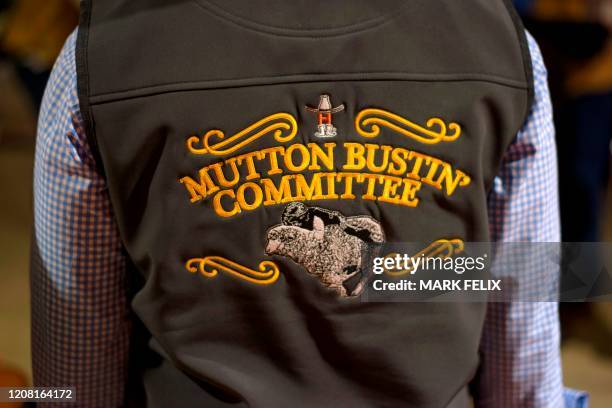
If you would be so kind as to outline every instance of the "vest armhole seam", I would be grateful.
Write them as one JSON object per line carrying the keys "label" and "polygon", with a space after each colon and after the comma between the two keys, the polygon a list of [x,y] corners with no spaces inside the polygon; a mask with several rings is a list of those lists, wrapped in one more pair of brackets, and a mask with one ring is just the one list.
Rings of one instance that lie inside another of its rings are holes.
{"label": "vest armhole seam", "polygon": [[503,163],[503,156],[515,139],[517,135],[528,120],[535,97],[534,80],[532,60],[527,37],[526,30],[518,13],[510,0],[502,0],[505,6],[515,28],[518,43],[520,47],[526,84],[525,90],[527,94],[526,96],[525,107],[521,121],[518,125],[516,132],[511,133],[511,138],[505,144],[500,157],[492,179],[485,187],[486,196],[489,197],[494,185],[494,179],[499,173]]}
{"label": "vest armhole seam", "polygon": [[521,126],[526,122],[530,114],[535,98],[533,66],[530,49],[525,28],[519,15],[510,0],[503,0],[515,28],[519,44],[521,51],[524,69],[527,93],[527,98],[524,116]]}
{"label": "vest armhole seam", "polygon": [[93,122],[93,116],[91,110],[92,102],[91,104],[87,55],[88,51],[89,33],[91,18],[91,0],[82,0],[79,21],[79,26],[77,34],[75,58],[77,79],[77,92],[80,111],[88,144],[92,154],[98,173],[106,180],[106,174],[103,164],[101,155],[95,134],[95,128]]}

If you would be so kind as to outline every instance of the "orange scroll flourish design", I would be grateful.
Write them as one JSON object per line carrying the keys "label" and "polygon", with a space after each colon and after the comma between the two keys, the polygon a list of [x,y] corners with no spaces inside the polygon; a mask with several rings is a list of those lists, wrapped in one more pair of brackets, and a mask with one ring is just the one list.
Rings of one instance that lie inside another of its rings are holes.
{"label": "orange scroll flourish design", "polygon": [[430,145],[442,142],[452,142],[458,139],[462,132],[460,125],[456,123],[447,124],[443,119],[435,117],[429,119],[424,127],[393,113],[381,109],[369,108],[361,111],[357,116],[355,120],[355,128],[360,135],[367,138],[374,138],[380,135],[382,125],[396,132],[413,139],[421,143]]}
{"label": "orange scroll flourish design", "polygon": [[259,271],[244,266],[220,256],[209,256],[202,258],[194,258],[187,261],[185,265],[186,269],[192,273],[198,272],[209,278],[213,278],[217,276],[220,271],[227,273],[239,278],[258,285],[267,285],[276,282],[280,274],[277,264],[271,261],[263,261],[258,264]]}
{"label": "orange scroll flourish design", "polygon": [[290,114],[286,113],[276,113],[260,120],[237,133],[227,138],[225,134],[222,130],[214,129],[209,131],[202,136],[190,136],[187,140],[186,144],[188,149],[191,153],[199,155],[210,154],[217,156],[223,156],[234,152],[262,137],[271,133],[277,142],[282,143],[287,142],[293,139],[297,133],[298,127],[296,119]]}

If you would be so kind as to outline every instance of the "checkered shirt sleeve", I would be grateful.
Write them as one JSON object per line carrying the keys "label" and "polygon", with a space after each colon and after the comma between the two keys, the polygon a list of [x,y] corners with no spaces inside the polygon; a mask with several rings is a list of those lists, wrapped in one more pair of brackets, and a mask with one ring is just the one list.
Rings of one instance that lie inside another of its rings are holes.
{"label": "checkered shirt sleeve", "polygon": [[34,234],[32,246],[31,282],[32,330],[32,353],[34,384],[38,386],[75,386],[75,396],[80,407],[121,406],[127,369],[127,353],[130,328],[124,282],[126,262],[104,179],[98,173],[84,132],[77,94],[75,58],[75,33],[67,41],[53,69],[44,97],[39,118],[35,157],[34,182]]}
{"label": "checkered shirt sleeve", "polygon": [[[563,407],[563,394],[560,352],[560,338],[557,303],[551,302],[529,302],[495,303],[488,303],[487,314],[481,344],[481,372],[478,384],[478,407],[526,407],[553,408]],[[547,81],[547,72],[539,49],[534,39],[528,35],[534,73],[535,97],[528,120],[506,152],[498,175],[494,181],[493,188],[488,198],[488,205],[491,239],[497,242],[556,242],[560,241],[555,133]]]}

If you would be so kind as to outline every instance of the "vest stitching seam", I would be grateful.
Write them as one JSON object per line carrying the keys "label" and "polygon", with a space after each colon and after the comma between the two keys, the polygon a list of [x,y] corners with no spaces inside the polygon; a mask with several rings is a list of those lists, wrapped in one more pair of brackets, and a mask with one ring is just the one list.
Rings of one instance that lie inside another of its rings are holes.
{"label": "vest stitching seam", "polygon": [[288,37],[318,39],[336,37],[353,34],[376,28],[393,20],[397,15],[397,11],[407,6],[405,5],[401,6],[393,12],[367,20],[337,28],[295,29],[268,25],[258,22],[250,21],[219,6],[206,0],[192,0],[196,5],[204,11],[225,22],[233,24],[241,28],[278,37]]}
{"label": "vest stitching seam", "polygon": [[[372,81],[438,82],[482,82],[519,89],[528,89],[528,85],[520,81],[507,78],[486,75],[452,74],[448,75],[444,74],[437,78],[431,76],[419,78],[419,74],[381,73],[357,73],[322,75],[284,75],[268,77],[241,78],[210,81],[193,81],[175,82],[125,90],[101,93],[90,96],[90,103],[94,105],[121,100],[169,93],[202,90],[272,85],[280,85],[296,83],[305,83],[335,81],[357,81],[361,82]],[[367,75],[379,75],[371,78]]]}

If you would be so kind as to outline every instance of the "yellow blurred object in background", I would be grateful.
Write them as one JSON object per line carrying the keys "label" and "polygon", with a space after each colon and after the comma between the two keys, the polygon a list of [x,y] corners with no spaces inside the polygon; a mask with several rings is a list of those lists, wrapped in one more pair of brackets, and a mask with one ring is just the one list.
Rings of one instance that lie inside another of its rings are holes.
{"label": "yellow blurred object in background", "polygon": [[19,58],[25,63],[34,68],[47,69],[51,68],[64,43],[65,39],[78,23],[78,9],[72,1],[64,0],[18,0],[9,14],[2,45],[5,50]]}
{"label": "yellow blurred object in background", "polygon": [[609,41],[606,47],[600,53],[589,60],[573,66],[568,76],[566,85],[569,93],[575,96],[579,96],[585,94],[599,93],[600,92],[612,90],[612,41]]}
{"label": "yellow blurred object in background", "polygon": [[543,19],[550,20],[571,20],[584,22],[585,21],[591,20],[592,12],[592,1],[584,0],[536,0],[533,9],[533,14]]}
{"label": "yellow blurred object in background", "polygon": [[[13,387],[18,388],[27,386],[28,384],[24,374],[21,373],[15,369],[4,365],[0,361],[0,387]],[[20,402],[15,402],[13,403],[1,403],[2,407],[11,408],[18,408],[24,405]]]}

